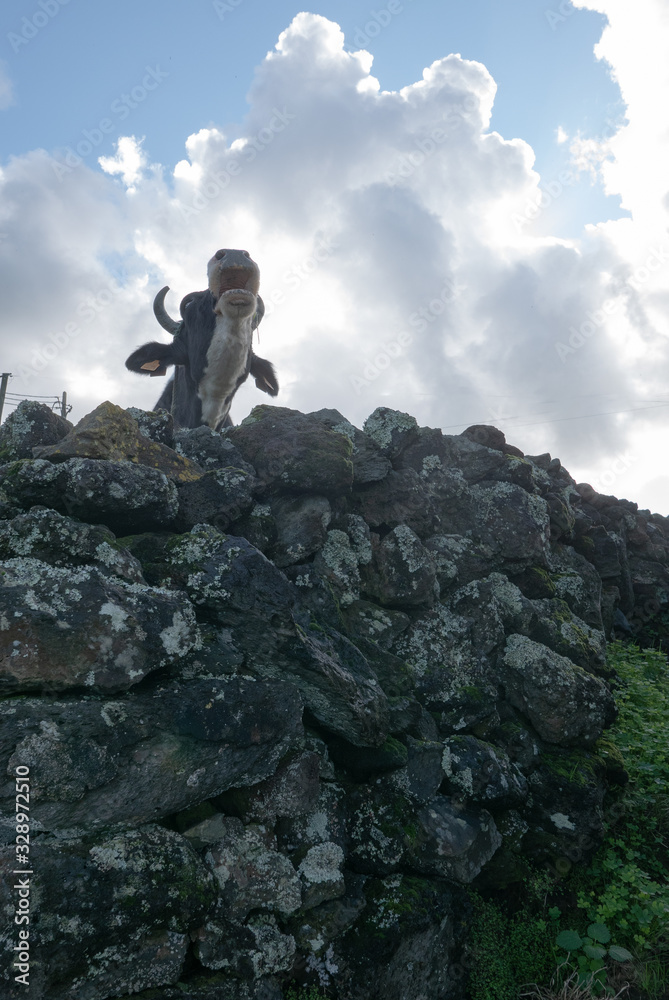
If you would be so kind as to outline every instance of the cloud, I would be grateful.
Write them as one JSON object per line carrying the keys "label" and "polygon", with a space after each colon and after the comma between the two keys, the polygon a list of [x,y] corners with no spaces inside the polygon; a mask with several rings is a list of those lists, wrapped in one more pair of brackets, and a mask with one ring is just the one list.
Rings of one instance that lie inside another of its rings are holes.
{"label": "cloud", "polygon": [[[14,392],[67,391],[79,417],[108,396],[123,405],[152,406],[163,385],[127,374],[122,361],[141,342],[162,337],[151,314],[151,298],[164,283],[171,286],[166,305],[176,315],[181,296],[205,285],[205,262],[220,246],[247,248],[261,267],[261,292],[268,306],[256,351],[276,363],[282,387],[277,403],[304,409],[335,407],[359,425],[378,404],[408,410],[422,423],[457,431],[474,422],[495,423],[526,451],[556,453],[573,472],[602,474],[631,441],[637,457],[628,474],[644,475],[644,437],[660,440],[666,409],[643,410],[667,381],[666,310],[669,296],[669,249],[666,231],[666,182],[655,167],[667,155],[657,118],[669,95],[663,68],[655,67],[654,115],[645,107],[650,93],[633,81],[638,68],[619,41],[633,18],[640,41],[649,31],[668,35],[658,0],[646,0],[629,15],[617,0],[578,3],[610,15],[597,53],[610,62],[628,106],[628,121],[606,140],[610,160],[589,159],[632,213],[632,218],[591,226],[575,241],[535,235],[528,204],[541,214],[547,198],[560,199],[541,188],[531,148],[520,139],[508,140],[488,128],[497,86],[484,65],[447,53],[401,91],[383,91],[371,73],[373,57],[365,51],[348,51],[340,27],[320,15],[298,14],[254,73],[245,122],[225,133],[215,125],[185,138],[185,158],[174,166],[151,163],[151,152],[132,136],[119,139],[115,156],[101,159],[102,172],[83,163],[59,181],[50,155],[40,150],[7,163],[0,178],[0,228],[9,238],[0,244],[0,294],[17,336],[7,347]],[[239,421],[262,397],[248,384],[234,401],[233,418]],[[650,158],[641,165],[630,134]],[[652,175],[649,194],[641,166]]]}
{"label": "cloud", "polygon": [[116,144],[116,155],[112,157],[99,156],[98,161],[104,173],[112,175],[119,174],[128,191],[134,193],[135,189],[134,185],[141,178],[143,171],[147,164],[145,155],[141,147],[142,140],[138,140],[133,136],[120,138]]}
{"label": "cloud", "polygon": [[11,106],[15,103],[15,99],[13,83],[8,72],[6,60],[0,60],[0,110],[4,110]]}

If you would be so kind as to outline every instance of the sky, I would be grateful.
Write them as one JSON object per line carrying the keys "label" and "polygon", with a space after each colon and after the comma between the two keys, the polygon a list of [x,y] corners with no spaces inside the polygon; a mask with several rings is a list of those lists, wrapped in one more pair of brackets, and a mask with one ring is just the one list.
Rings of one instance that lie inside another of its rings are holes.
{"label": "sky", "polygon": [[[306,11],[287,0],[141,0],[7,0],[0,15],[0,369],[11,374],[3,417],[23,398],[68,399],[75,422],[104,400],[151,409],[165,384],[127,372],[124,359],[139,344],[168,337],[152,318],[152,297],[166,283],[172,316],[184,294],[206,286],[206,262],[220,247],[246,248],[259,265],[266,312],[254,350],[275,363],[281,388],[276,404],[306,411],[335,407],[358,427],[378,405],[409,412],[422,424],[457,434],[473,423],[493,424],[527,454],[552,453],[580,481],[669,516],[669,233],[669,7],[660,0],[392,0],[374,7],[362,0],[312,4]],[[236,423],[266,399],[250,382],[236,395],[231,414]]]}

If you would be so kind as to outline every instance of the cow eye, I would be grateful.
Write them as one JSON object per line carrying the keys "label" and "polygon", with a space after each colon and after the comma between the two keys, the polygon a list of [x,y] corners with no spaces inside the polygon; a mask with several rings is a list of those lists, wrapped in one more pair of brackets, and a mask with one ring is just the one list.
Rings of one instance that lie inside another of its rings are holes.
{"label": "cow eye", "polygon": [[222,250],[218,250],[215,254],[215,259],[219,260],[223,258],[225,255],[225,250],[220,249]]}

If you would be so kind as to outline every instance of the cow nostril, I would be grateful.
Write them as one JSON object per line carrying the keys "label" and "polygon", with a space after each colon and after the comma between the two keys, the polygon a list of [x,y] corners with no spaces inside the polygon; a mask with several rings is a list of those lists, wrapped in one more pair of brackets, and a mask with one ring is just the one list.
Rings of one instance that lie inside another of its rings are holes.
{"label": "cow nostril", "polygon": [[225,250],[218,250],[215,255],[215,259],[219,260],[222,259],[225,255]]}
{"label": "cow nostril", "polygon": [[245,251],[242,251],[244,255],[250,258],[250,255],[248,251],[244,250]]}

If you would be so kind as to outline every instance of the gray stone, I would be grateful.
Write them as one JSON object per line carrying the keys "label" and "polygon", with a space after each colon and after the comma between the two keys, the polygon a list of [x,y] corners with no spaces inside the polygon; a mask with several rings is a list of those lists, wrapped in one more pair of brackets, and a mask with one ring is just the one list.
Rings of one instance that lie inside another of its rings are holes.
{"label": "gray stone", "polygon": [[[187,842],[177,833],[150,825],[98,839],[45,840],[37,836],[31,844],[32,880],[30,940],[30,996],[82,1000],[92,1000],[177,982],[188,945],[188,935],[204,922],[215,901],[215,881]],[[16,906],[14,847],[1,849],[0,904],[4,912]],[[8,991],[15,933],[0,936],[3,970],[0,976]]]}
{"label": "gray stone", "polygon": [[249,416],[238,426],[228,430],[226,436],[256,470],[260,481],[277,493],[309,493],[335,497],[350,490],[353,481],[352,444],[346,435],[332,431],[316,418],[304,415],[297,411],[269,405],[263,405],[254,408]]}
{"label": "gray stone", "polygon": [[601,680],[582,670],[566,658],[524,636],[512,635],[507,641],[505,653],[501,663],[500,679],[505,689],[507,699],[529,719],[539,735],[549,743],[567,746],[578,744],[588,746],[593,744],[615,717],[614,701],[608,686]]}
{"label": "gray stone", "polygon": [[442,763],[452,794],[477,804],[511,807],[526,800],[528,790],[526,778],[516,764],[510,761],[505,751],[468,735],[449,737],[445,742]]}
{"label": "gray stone", "polygon": [[195,480],[178,485],[179,505],[178,513],[174,520],[174,528],[180,532],[187,532],[196,525],[205,522],[224,532],[234,522],[249,512],[254,505],[253,493],[255,481],[246,471],[232,467],[211,469]]}
{"label": "gray stone", "polygon": [[364,888],[366,905],[353,925],[320,955],[314,956],[313,967],[323,988],[336,987],[339,995],[349,1000],[458,1000],[462,995],[461,984],[453,973],[460,953],[454,890],[437,879],[424,879],[405,874],[398,874],[382,879],[369,879]]}
{"label": "gray stone", "polygon": [[229,467],[240,469],[255,477],[255,468],[244,459],[241,453],[227,437],[225,433],[215,431],[207,426],[202,425],[196,428],[178,429],[174,435],[174,447],[177,453],[195,462],[204,470]]}
{"label": "gray stone", "polygon": [[[216,796],[231,788],[253,784],[271,775],[282,758],[300,742],[302,705],[291,684],[233,678],[194,680],[184,683],[170,682],[151,691],[132,692],[115,700],[86,697],[56,701],[36,698],[7,698],[0,702],[0,763],[3,773],[19,764],[31,767],[31,790],[36,798],[31,811],[33,830],[97,829],[114,824],[137,825],[162,818]],[[14,815],[14,783],[2,785],[0,824],[11,825]]]}
{"label": "gray stone", "polygon": [[332,842],[326,842],[314,846],[309,849],[298,867],[298,873],[301,879],[303,900],[302,907],[304,911],[341,896],[345,893],[345,883],[342,869],[345,857],[342,847]]}
{"label": "gray stone", "polygon": [[106,524],[115,534],[120,535],[170,526],[177,512],[179,502],[176,487],[161,471],[127,461],[112,461],[83,458],[73,458],[58,464],[42,459],[14,464],[0,468],[0,483],[10,499],[25,509],[38,505],[43,505],[93,524]]}
{"label": "gray stone", "polygon": [[414,606],[424,604],[432,605],[439,596],[435,564],[431,554],[422,544],[418,536],[406,525],[398,525],[382,539],[374,549],[374,557],[370,566],[363,569],[360,585],[368,595],[374,597],[383,605],[396,606]]}
{"label": "gray stone", "polygon": [[46,405],[36,401],[22,400],[12,413],[8,414],[0,429],[0,463],[32,458],[33,448],[42,445],[50,445],[58,443],[73,429],[71,422],[58,415]]}
{"label": "gray stone", "polygon": [[425,484],[413,469],[405,469],[398,472],[392,470],[381,483],[373,483],[362,490],[356,491],[351,498],[350,507],[351,513],[360,515],[372,529],[380,528],[391,529],[401,525],[407,526],[422,538],[432,535],[440,528],[440,520],[431,496]]}
{"label": "gray stone", "polygon": [[144,584],[127,582],[102,572],[96,567],[54,567],[33,558],[18,557],[0,563],[0,590],[3,612],[0,616],[0,688],[4,693],[49,688],[55,691],[78,687],[100,692],[120,692],[136,684],[154,670],[177,662],[197,646],[200,640],[192,606],[183,594],[152,588]]}
{"label": "gray stone", "polygon": [[264,828],[244,825],[238,818],[230,817],[221,822],[224,828],[224,836],[210,846],[205,855],[205,862],[212,871],[219,885],[219,896],[226,918],[234,922],[243,922],[252,911],[259,910],[278,913],[285,917],[300,908],[302,900],[300,879],[289,860],[266,842],[267,838],[262,836]]}
{"label": "gray stone", "polygon": [[271,558],[275,565],[281,568],[304,561],[318,551],[325,544],[331,517],[330,504],[326,497],[314,496],[293,497],[279,497],[271,503],[271,512],[276,528],[276,540],[270,552]]}
{"label": "gray stone", "polygon": [[321,421],[332,430],[342,434],[349,438],[353,446],[352,456],[353,472],[353,485],[362,485],[384,479],[392,467],[389,460],[371,438],[347,421],[337,410],[323,409],[309,414],[309,416]]}
{"label": "gray stone", "polygon": [[28,513],[19,515],[0,525],[0,560],[15,557],[32,557],[55,567],[94,565],[101,573],[117,576],[131,583],[145,584],[140,562],[125,548],[117,543],[114,534],[103,526],[91,526],[61,515],[47,508],[34,506]]}

